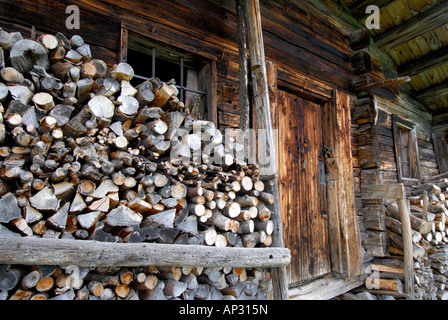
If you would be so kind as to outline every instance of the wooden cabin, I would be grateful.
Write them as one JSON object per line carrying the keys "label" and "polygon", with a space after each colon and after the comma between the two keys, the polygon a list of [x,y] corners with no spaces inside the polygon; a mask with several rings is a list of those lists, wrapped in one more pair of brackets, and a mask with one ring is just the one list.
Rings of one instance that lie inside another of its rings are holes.
{"label": "wooden cabin", "polygon": [[[386,214],[385,198],[370,201],[363,198],[363,186],[403,184],[408,195],[418,186],[434,177],[443,178],[448,169],[447,133],[448,129],[448,28],[447,19],[448,3],[440,0],[400,0],[396,1],[344,0],[333,1],[301,0],[260,1],[261,20],[272,127],[276,133],[276,163],[283,246],[291,250],[291,261],[286,270],[289,299],[329,299],[364,285],[366,275],[365,268],[376,258],[390,256],[388,235],[383,221]],[[78,33],[90,46],[94,57],[104,60],[109,66],[125,61],[134,67],[136,76],[133,81],[159,76],[164,82],[173,79],[180,87],[184,104],[193,104],[198,98],[201,117],[214,122],[219,129],[258,128],[258,117],[252,100],[248,109],[240,107],[240,55],[236,6],[234,0],[79,1],[75,3],[79,11],[79,28],[72,28],[74,11],[66,10],[72,1],[19,1],[5,0],[0,3],[0,25],[3,30],[30,34],[33,26],[36,33],[62,33],[69,37]],[[380,29],[366,29],[367,19],[378,19]],[[379,15],[365,10],[372,4],[377,6]],[[254,86],[255,79],[249,79],[249,93]]]}

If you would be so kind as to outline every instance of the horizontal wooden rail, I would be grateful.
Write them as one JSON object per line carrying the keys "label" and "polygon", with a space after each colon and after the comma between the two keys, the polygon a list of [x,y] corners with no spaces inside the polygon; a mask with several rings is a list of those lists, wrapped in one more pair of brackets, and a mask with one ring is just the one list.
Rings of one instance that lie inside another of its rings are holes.
{"label": "horizontal wooden rail", "polygon": [[397,199],[397,200],[406,198],[405,191],[403,184],[392,184],[388,185],[362,185],[361,192],[361,198],[364,199]]}
{"label": "horizontal wooden rail", "polygon": [[82,267],[125,267],[148,266],[185,266],[208,267],[243,267],[248,268],[259,267],[263,268],[278,267],[284,267],[290,263],[290,250],[285,248],[249,248],[215,247],[192,245],[180,245],[145,243],[114,243],[85,240],[52,239],[34,238],[4,238],[0,238],[0,264],[51,265],[74,265]]}

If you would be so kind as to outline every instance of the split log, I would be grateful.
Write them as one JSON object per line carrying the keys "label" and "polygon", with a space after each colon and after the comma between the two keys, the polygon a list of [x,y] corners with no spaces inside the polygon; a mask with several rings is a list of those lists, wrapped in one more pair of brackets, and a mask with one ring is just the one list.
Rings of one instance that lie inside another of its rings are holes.
{"label": "split log", "polygon": [[141,106],[146,106],[151,103],[154,99],[153,86],[152,82],[148,81],[146,81],[137,86],[137,92],[136,97],[138,101]]}
{"label": "split log", "polygon": [[20,208],[18,206],[17,200],[15,196],[11,193],[7,193],[7,194],[3,196],[0,200],[0,207],[4,209],[1,210],[0,217],[0,222],[7,223],[14,219],[21,218],[22,216]]}
{"label": "split log", "polygon": [[115,109],[113,104],[110,100],[103,96],[94,96],[88,103],[89,110],[98,118],[102,118],[109,119],[113,117]]}
{"label": "split log", "polygon": [[163,83],[161,87],[155,92],[155,96],[151,104],[152,107],[160,107],[162,108],[176,91],[176,89],[164,83]]}
{"label": "split log", "polygon": [[69,203],[65,203],[63,207],[62,207],[53,215],[49,218],[47,219],[47,223],[52,227],[59,230],[63,230],[66,226],[69,208],[70,204]]}
{"label": "split log", "polygon": [[122,121],[133,119],[137,112],[139,108],[139,104],[137,100],[134,97],[130,96],[124,96],[121,100],[121,104],[116,110],[114,119]]}
{"label": "split log", "polygon": [[109,212],[109,213],[105,219],[105,223],[111,226],[129,226],[140,225],[143,219],[142,215],[137,212],[135,212],[129,208],[125,206],[118,206],[118,207]]}
{"label": "split log", "polygon": [[181,295],[187,288],[187,284],[186,283],[174,280],[169,280],[165,281],[165,287],[163,290],[164,294],[171,297],[177,297]]}
{"label": "split log", "polygon": [[131,81],[134,76],[134,71],[132,67],[128,64],[123,62],[113,67],[110,73],[112,78],[118,81]]}
{"label": "split log", "polygon": [[175,209],[170,209],[150,216],[146,218],[143,222],[142,226],[146,226],[157,225],[167,228],[173,228],[174,224],[175,217],[176,211]]}
{"label": "split log", "polygon": [[36,65],[43,67],[45,69],[49,69],[49,62],[47,52],[43,46],[39,43],[32,40],[24,39],[16,42],[12,47],[9,55],[12,67],[14,67],[18,71],[22,73],[26,73],[32,69]]}

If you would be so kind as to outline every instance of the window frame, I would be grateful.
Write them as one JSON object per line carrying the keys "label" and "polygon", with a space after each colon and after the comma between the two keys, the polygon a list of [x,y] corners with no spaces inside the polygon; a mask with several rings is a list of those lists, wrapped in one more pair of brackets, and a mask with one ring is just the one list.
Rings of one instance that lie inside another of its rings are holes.
{"label": "window frame", "polygon": [[448,173],[448,132],[433,132],[432,135],[433,143],[438,165],[440,175],[441,174]]}
{"label": "window frame", "polygon": [[[412,123],[404,120],[393,114],[392,120],[394,145],[398,182],[408,184],[413,184],[418,183],[421,181],[419,156],[417,135],[415,125]],[[408,155],[408,163],[403,157],[403,153],[402,153],[404,145],[401,143],[402,131],[408,131],[408,143],[407,147]],[[409,165],[409,176],[404,176],[402,164],[405,163]]]}
{"label": "window frame", "polygon": [[[187,47],[180,44],[174,45],[170,42],[159,39],[154,37],[149,34],[144,34],[122,23],[121,28],[121,32],[119,54],[118,53],[119,62],[127,62],[130,32],[146,39],[150,42],[161,43],[164,47],[171,48],[175,51],[182,51],[195,56],[204,61],[202,68],[197,70],[198,76],[203,81],[200,81],[198,90],[191,90],[184,85],[183,81],[177,85],[180,94],[179,97],[185,96],[185,92],[205,93],[204,107],[200,107],[207,113],[207,120],[213,122],[217,127],[218,125],[217,94],[217,72],[216,57]],[[183,59],[180,59],[179,64],[183,64],[184,63]],[[155,59],[152,59],[151,63],[155,63]],[[141,76],[137,76],[138,78],[142,78]]]}

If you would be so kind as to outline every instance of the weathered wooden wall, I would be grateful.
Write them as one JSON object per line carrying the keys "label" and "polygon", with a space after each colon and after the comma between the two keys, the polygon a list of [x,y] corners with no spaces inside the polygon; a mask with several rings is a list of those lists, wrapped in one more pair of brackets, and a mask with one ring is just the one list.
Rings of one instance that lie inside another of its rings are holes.
{"label": "weathered wooden wall", "polygon": [[[66,7],[73,3],[67,0],[59,1],[40,0],[36,1],[15,1],[7,0],[0,3],[0,12],[1,26],[6,30],[22,31],[29,35],[31,25],[35,26],[37,31],[54,33],[61,32],[68,36],[79,34],[91,45],[93,55],[104,60],[111,65],[118,62],[120,49],[120,31],[122,26],[148,37],[208,57],[215,57],[217,62],[218,82],[218,120],[222,128],[239,126],[239,112],[237,87],[238,75],[238,54],[236,20],[232,1],[212,1],[218,4],[206,0],[192,1],[183,0],[171,1],[95,1],[83,0],[76,3],[80,10],[80,30],[67,30],[65,23],[68,16],[65,12]],[[348,90],[351,77],[348,62],[349,51],[346,38],[336,30],[323,24],[315,17],[283,1],[261,1],[262,19],[265,41],[266,57],[278,65],[280,83],[297,90],[310,89],[320,94],[330,97],[332,88]],[[307,82],[302,81],[305,75]]]}
{"label": "weathered wooden wall", "polygon": [[[432,127],[431,123],[432,119],[430,115],[422,104],[412,98],[412,92],[408,84],[401,84],[394,86],[384,87],[359,94],[352,109],[353,116],[352,123],[353,166],[355,183],[356,203],[363,247],[365,250],[364,259],[366,263],[376,257],[383,257],[389,255],[388,246],[389,240],[384,221],[386,214],[385,200],[362,200],[360,196],[364,185],[371,184],[394,184],[399,182],[393,130],[393,116],[415,125],[417,139],[419,167],[420,175],[418,180],[405,182],[407,193],[411,194],[414,185],[418,184],[439,173],[439,169],[436,159],[434,145],[431,134]],[[392,60],[371,44],[364,48],[371,60],[370,71],[365,73],[376,82],[397,77],[396,68]]]}
{"label": "weathered wooden wall", "polygon": [[[91,45],[93,55],[111,65],[119,62],[122,27],[147,37],[216,61],[217,73],[217,100],[218,123],[221,129],[239,127],[238,62],[237,28],[233,0],[182,0],[162,1],[80,0],[75,3],[80,9],[80,30],[67,30],[65,23],[68,16],[64,9],[73,2],[68,0],[54,1],[49,0],[21,1],[3,0],[0,4],[0,27],[8,31],[19,31],[29,35],[31,26],[35,26],[37,31],[52,33],[61,32],[68,36],[79,34]],[[278,89],[319,101],[332,101],[334,89],[350,92],[353,75],[350,69],[349,56],[353,53],[348,44],[348,37],[332,25],[332,19],[325,19],[307,11],[308,2],[293,1],[283,0],[273,1],[261,0],[261,9],[266,58],[278,67]],[[395,113],[416,123],[418,137],[422,179],[438,173],[430,131],[431,118],[422,106],[394,88],[387,88],[373,91],[378,98],[378,125],[364,128],[352,117],[351,137],[353,174],[357,213],[362,214],[363,203],[360,199],[361,183],[372,180],[373,172],[380,173],[384,183],[395,183],[397,179],[392,136],[391,114]],[[394,77],[389,69],[390,65],[374,48],[368,48],[372,54],[372,76],[377,80]],[[371,150],[364,146],[371,145],[373,136],[376,140],[378,163],[372,167],[367,164]],[[361,230],[363,218],[359,216]],[[292,188],[283,192],[295,192]],[[352,113],[356,112],[353,105]]]}

